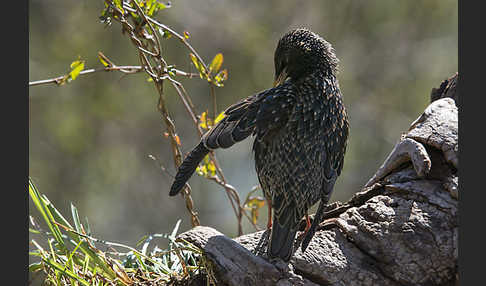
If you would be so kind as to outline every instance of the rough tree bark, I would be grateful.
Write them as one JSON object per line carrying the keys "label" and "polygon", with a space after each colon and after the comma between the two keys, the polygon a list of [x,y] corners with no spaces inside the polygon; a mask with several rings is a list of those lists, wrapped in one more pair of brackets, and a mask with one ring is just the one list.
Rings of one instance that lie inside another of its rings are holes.
{"label": "rough tree bark", "polygon": [[[459,94],[456,88],[457,73],[432,90],[431,103],[401,138],[374,176],[346,203],[337,202],[328,206],[324,219],[305,253],[298,249],[287,266],[282,262],[268,262],[265,256],[265,250],[268,239],[268,231],[255,232],[232,239],[212,228],[200,226],[183,233],[179,236],[201,247],[212,266],[218,285],[458,285],[458,272],[458,110],[456,104]],[[198,285],[202,280],[194,279],[185,284]],[[296,249],[300,242],[296,241]]]}

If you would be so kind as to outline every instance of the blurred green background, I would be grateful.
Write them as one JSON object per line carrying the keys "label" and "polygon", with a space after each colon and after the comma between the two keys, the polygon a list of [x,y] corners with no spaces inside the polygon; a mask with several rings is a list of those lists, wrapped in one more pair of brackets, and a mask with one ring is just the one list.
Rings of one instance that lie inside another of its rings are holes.
{"label": "blurred green background", "polygon": [[[273,81],[273,53],[280,36],[290,29],[305,26],[331,42],[340,60],[340,72],[338,77],[350,120],[350,134],[344,167],[331,200],[346,200],[364,184],[381,164],[401,135],[428,105],[430,90],[458,70],[458,18],[457,1],[447,0],[410,1],[397,0],[349,1],[227,1],[198,1],[172,0],[172,8],[160,12],[156,18],[181,33],[189,31],[191,44],[208,63],[220,51],[224,56],[223,68],[228,68],[229,78],[223,87],[216,90],[219,112],[238,100],[270,87]],[[169,142],[163,135],[165,128],[156,107],[158,95],[145,74],[123,76],[119,73],[98,73],[80,77],[72,83],[59,87],[52,85],[29,87],[29,174],[38,188],[69,218],[71,202],[76,205],[82,217],[87,215],[94,237],[133,245],[145,234],[170,232],[178,219],[182,218],[181,232],[190,229],[190,220],[182,197],[169,198],[167,193],[172,180],[147,155],[158,157],[171,173],[175,173]],[[66,73],[71,62],[79,56],[87,61],[87,68],[101,67],[96,55],[100,50],[118,65],[139,65],[137,53],[117,23],[106,29],[98,18],[103,7],[103,1],[57,0],[31,0],[29,4],[29,81],[51,78]],[[195,175],[190,179],[195,205],[203,225],[209,225],[231,236],[237,235],[236,219],[224,191],[216,184]],[[216,152],[230,185],[236,186],[242,200],[257,182],[249,139],[229,149]],[[185,152],[189,151],[199,140],[192,124],[174,90],[166,85],[166,98]],[[211,108],[208,85],[202,79],[179,79],[193,100],[199,114]],[[193,71],[187,50],[175,38],[162,41],[167,61],[182,70]],[[266,210],[262,210],[258,225],[266,227]],[[254,231],[245,220],[244,232]],[[38,215],[32,207],[31,214]]]}

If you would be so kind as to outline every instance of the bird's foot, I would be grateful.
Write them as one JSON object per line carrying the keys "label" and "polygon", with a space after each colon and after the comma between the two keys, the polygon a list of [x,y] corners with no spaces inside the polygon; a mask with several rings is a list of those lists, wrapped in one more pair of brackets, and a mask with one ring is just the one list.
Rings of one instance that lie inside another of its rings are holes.
{"label": "bird's foot", "polygon": [[305,235],[306,235],[309,230],[311,226],[310,218],[309,217],[307,213],[306,216],[306,226],[303,232],[299,234],[298,238],[297,239],[298,241],[302,240]]}
{"label": "bird's foot", "polygon": [[267,230],[270,230],[272,226],[272,222],[270,218],[267,223]]}

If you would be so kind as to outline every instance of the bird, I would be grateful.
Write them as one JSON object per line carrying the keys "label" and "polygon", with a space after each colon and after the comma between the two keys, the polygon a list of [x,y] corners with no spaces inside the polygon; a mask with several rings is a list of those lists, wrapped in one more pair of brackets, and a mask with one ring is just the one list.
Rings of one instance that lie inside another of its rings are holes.
{"label": "bird", "polygon": [[[273,218],[269,218],[270,238],[266,252],[269,259],[279,258],[288,263],[294,252],[294,243],[301,220],[306,216],[307,226],[302,234],[301,251],[305,251],[316,231],[331,195],[337,178],[342,172],[349,131],[349,123],[337,77],[339,61],[331,44],[319,35],[306,28],[297,28],[287,32],[279,39],[274,54],[274,66],[275,70],[273,87],[243,99],[228,107],[224,112],[224,118],[203,135],[200,141],[188,154],[179,167],[169,193],[170,197],[178,194],[195,171],[200,161],[212,150],[220,148],[228,148],[249,137],[254,137],[252,151],[254,155],[256,173],[264,195],[273,211]],[[307,211],[318,202],[319,205],[311,225]]]}

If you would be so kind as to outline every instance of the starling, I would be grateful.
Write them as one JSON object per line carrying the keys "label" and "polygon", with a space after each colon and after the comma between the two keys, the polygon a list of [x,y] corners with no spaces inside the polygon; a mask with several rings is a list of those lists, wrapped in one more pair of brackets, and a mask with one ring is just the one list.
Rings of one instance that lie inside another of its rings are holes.
{"label": "starling", "polygon": [[170,191],[171,196],[176,195],[184,186],[202,159],[212,150],[219,148],[228,148],[251,135],[255,137],[253,148],[257,175],[264,194],[273,209],[273,218],[271,225],[271,235],[267,253],[269,258],[280,258],[288,262],[293,253],[294,240],[301,219],[306,215],[309,208],[320,201],[319,207],[312,223],[308,222],[301,246],[304,252],[321,220],[326,205],[331,195],[336,179],[341,173],[348,134],[348,123],[347,116],[336,76],[337,72],[338,60],[331,45],[321,37],[307,29],[300,28],[286,33],[279,41],[274,55],[275,75],[274,87],[244,99],[226,109],[224,118],[215,126],[202,136],[200,143],[190,152],[179,168]]}

